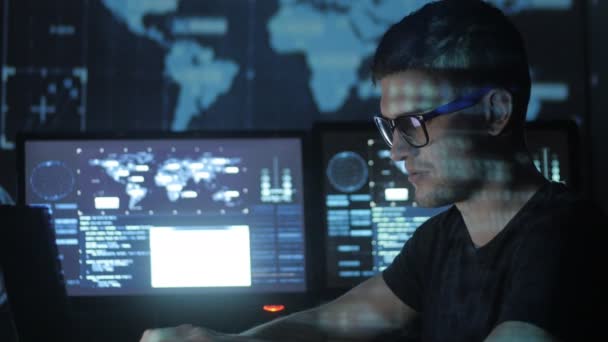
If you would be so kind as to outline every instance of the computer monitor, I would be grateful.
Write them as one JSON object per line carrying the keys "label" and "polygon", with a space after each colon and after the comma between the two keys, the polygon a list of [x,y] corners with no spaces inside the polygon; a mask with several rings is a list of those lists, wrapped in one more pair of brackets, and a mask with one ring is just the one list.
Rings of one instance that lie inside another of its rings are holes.
{"label": "computer monitor", "polygon": [[530,153],[536,167],[546,178],[553,181],[565,183],[571,188],[577,190],[580,184],[579,167],[579,147],[578,128],[573,121],[558,120],[560,121],[532,122],[528,122],[526,129],[526,142]]}
{"label": "computer monitor", "polygon": [[306,255],[305,251],[302,135],[286,133],[279,135],[219,133],[200,136],[93,137],[23,136],[20,140],[20,201],[28,205],[49,207],[52,211],[62,266],[69,296],[142,295],[198,293],[291,293],[305,292],[307,288]]}
{"label": "computer monitor", "polygon": [[[414,188],[407,178],[403,162],[397,163],[390,160],[390,151],[381,138],[373,122],[356,123],[322,123],[315,126],[316,135],[321,147],[322,170],[324,176],[322,194],[324,205],[323,210],[326,251],[326,285],[328,289],[344,289],[349,288],[380,272],[388,266],[417,228],[428,219],[449,207],[433,209],[417,207],[414,198]],[[573,167],[576,130],[571,124],[557,123],[532,123],[528,125],[527,142],[536,165],[549,179],[574,183]]]}

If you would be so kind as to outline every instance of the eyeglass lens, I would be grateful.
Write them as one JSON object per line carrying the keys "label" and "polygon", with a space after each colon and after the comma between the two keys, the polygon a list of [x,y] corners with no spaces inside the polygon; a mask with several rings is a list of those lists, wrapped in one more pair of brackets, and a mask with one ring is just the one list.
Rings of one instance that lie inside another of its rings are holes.
{"label": "eyeglass lens", "polygon": [[418,147],[426,145],[427,141],[427,136],[425,132],[423,124],[417,117],[412,116],[410,117],[403,117],[393,121],[395,125],[394,127],[390,120],[378,117],[375,121],[380,131],[382,137],[389,147],[392,147],[393,133],[396,128],[401,136],[414,147]]}

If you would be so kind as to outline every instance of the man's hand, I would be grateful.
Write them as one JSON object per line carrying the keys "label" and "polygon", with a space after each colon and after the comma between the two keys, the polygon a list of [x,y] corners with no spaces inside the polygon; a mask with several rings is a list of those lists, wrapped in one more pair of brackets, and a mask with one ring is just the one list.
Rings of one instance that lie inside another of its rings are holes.
{"label": "man's hand", "polygon": [[146,330],[139,342],[244,342],[248,341],[252,342],[261,340],[246,337],[223,334],[212,331],[212,330],[186,324],[175,327],[158,329]]}

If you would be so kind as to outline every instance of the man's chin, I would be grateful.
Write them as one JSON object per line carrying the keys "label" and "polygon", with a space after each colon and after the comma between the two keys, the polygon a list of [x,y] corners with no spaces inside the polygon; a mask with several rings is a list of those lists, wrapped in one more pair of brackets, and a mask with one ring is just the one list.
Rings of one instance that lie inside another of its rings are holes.
{"label": "man's chin", "polygon": [[451,203],[435,201],[433,201],[425,199],[416,199],[416,201],[417,207],[426,208],[437,208],[445,206],[451,204]]}
{"label": "man's chin", "polygon": [[424,189],[416,188],[415,199],[418,207],[429,208],[437,208],[453,204],[455,201],[455,197],[453,192],[449,188],[445,187],[438,187],[429,191],[424,191]]}

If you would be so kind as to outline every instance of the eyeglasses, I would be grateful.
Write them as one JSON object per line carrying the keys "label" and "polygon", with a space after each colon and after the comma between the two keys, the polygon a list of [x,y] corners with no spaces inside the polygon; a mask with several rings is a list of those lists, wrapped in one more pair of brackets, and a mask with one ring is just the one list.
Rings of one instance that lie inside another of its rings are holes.
{"label": "eyeglasses", "polygon": [[420,113],[403,115],[395,119],[388,119],[381,116],[374,116],[374,121],[379,130],[382,137],[386,144],[392,149],[393,143],[393,137],[395,128],[404,140],[413,147],[420,148],[426,146],[429,142],[429,136],[426,126],[426,122],[438,116],[454,113],[473,106],[477,104],[493,87],[484,87],[439,107]]}

